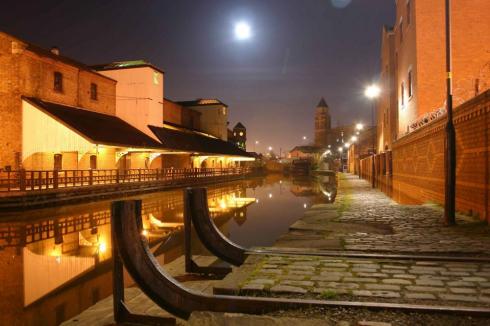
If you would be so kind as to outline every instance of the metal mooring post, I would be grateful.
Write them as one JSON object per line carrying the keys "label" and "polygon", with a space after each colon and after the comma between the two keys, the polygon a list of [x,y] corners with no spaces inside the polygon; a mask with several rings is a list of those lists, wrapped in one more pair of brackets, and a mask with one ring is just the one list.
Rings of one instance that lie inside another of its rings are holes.
{"label": "metal mooring post", "polygon": [[452,59],[451,18],[451,0],[446,0],[446,6],[445,10],[446,20],[446,45],[447,95],[447,121],[445,131],[446,131],[445,154],[445,194],[444,217],[446,225],[452,226],[456,224],[455,216],[456,188],[456,142],[455,129],[453,121],[452,69]]}

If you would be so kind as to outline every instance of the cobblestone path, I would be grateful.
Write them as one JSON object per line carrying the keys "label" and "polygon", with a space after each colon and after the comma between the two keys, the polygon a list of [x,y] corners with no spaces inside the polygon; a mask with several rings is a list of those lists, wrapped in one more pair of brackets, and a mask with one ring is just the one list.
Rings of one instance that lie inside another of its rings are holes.
{"label": "cobblestone path", "polygon": [[[369,183],[353,175],[340,175],[339,182],[339,193],[335,204],[316,205],[306,212],[303,218],[291,226],[291,232],[280,238],[277,244],[281,247],[293,247],[304,238],[305,247],[321,249],[338,249],[365,252],[379,252],[429,254],[473,255],[490,255],[490,229],[485,222],[481,222],[476,218],[457,214],[458,225],[454,227],[445,227],[441,220],[443,212],[440,208],[434,205],[399,205],[384,194],[378,190],[373,190]],[[314,241],[320,237],[323,241]]]}
{"label": "cobblestone path", "polygon": [[339,300],[353,300],[357,301],[379,299],[386,302],[398,302],[434,304],[454,305],[455,302],[486,306],[490,305],[490,263],[445,262],[433,261],[419,261],[341,258],[276,256],[260,257],[255,256],[247,263],[252,265],[248,277],[235,288],[214,289],[218,292],[259,295],[276,294],[290,294],[315,297],[316,299]]}

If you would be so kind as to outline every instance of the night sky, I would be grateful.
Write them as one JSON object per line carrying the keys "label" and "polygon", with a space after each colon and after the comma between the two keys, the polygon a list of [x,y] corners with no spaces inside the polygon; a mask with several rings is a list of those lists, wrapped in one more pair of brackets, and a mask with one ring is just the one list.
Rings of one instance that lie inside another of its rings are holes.
{"label": "night sky", "polygon": [[[240,121],[248,128],[248,150],[253,150],[255,140],[261,141],[256,151],[263,151],[269,146],[286,151],[299,144],[306,144],[301,137],[313,138],[314,110],[321,97],[325,98],[330,107],[334,125],[370,120],[370,104],[362,95],[364,87],[379,76],[379,57],[382,25],[394,23],[395,0],[152,0],[124,1],[120,0],[46,1],[18,1],[3,1],[0,13],[0,29],[21,38],[44,47],[58,46],[62,54],[88,64],[95,64],[125,60],[144,59],[165,70],[165,97],[174,100],[189,100],[197,98],[219,98],[230,106],[230,126]],[[237,41],[234,36],[234,25],[240,21],[247,21],[251,26],[253,37],[245,41]]]}

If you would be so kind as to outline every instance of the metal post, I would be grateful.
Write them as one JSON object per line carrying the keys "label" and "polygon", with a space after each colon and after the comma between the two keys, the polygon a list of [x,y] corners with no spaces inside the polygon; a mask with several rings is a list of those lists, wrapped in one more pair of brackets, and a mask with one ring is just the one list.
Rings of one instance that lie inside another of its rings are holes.
{"label": "metal post", "polygon": [[373,131],[375,131],[374,118],[375,103],[374,100],[373,100],[371,116],[372,127],[373,129],[372,134],[373,132],[372,139],[372,167],[372,188],[375,188],[375,154],[376,152],[375,147],[375,143],[376,133]]}
{"label": "metal post", "polygon": [[451,28],[451,0],[445,0],[446,8],[445,12],[446,18],[446,66],[447,74],[446,78],[447,82],[447,121],[445,131],[446,131],[445,154],[445,194],[444,217],[446,225],[455,225],[455,204],[456,182],[456,147],[455,130],[453,122],[453,109],[452,86],[452,51]]}

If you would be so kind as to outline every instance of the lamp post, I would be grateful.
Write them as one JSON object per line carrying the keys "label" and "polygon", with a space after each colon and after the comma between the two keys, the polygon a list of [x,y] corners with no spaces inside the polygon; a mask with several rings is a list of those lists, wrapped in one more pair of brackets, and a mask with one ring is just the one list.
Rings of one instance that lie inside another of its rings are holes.
{"label": "lamp post", "polygon": [[259,142],[257,139],[254,144],[254,152],[256,152],[256,147],[259,143]]}
{"label": "lamp post", "polygon": [[[365,96],[371,100],[372,100],[372,105],[371,120],[372,128],[374,128],[375,127],[374,122],[375,101],[379,96],[381,92],[381,90],[378,85],[373,84],[373,85],[368,86],[365,91]],[[372,148],[373,152],[372,159],[372,188],[375,188],[375,156],[376,152],[375,147],[375,142],[376,134],[377,133],[373,132],[372,139]]]}
{"label": "lamp post", "polygon": [[452,59],[451,18],[451,10],[452,0],[446,0],[445,3],[446,40],[446,68],[447,74],[446,78],[447,84],[447,121],[445,129],[446,134],[445,149],[445,194],[444,217],[446,225],[451,226],[456,224],[455,217],[455,204],[456,182],[456,147],[455,130],[453,122],[452,73]]}
{"label": "lamp post", "polygon": [[[358,152],[359,158],[357,161],[358,176],[360,180],[362,178],[361,174],[360,157],[361,147],[359,146]],[[360,136],[360,133],[364,126],[362,123],[357,123],[356,126],[356,135]]]}

